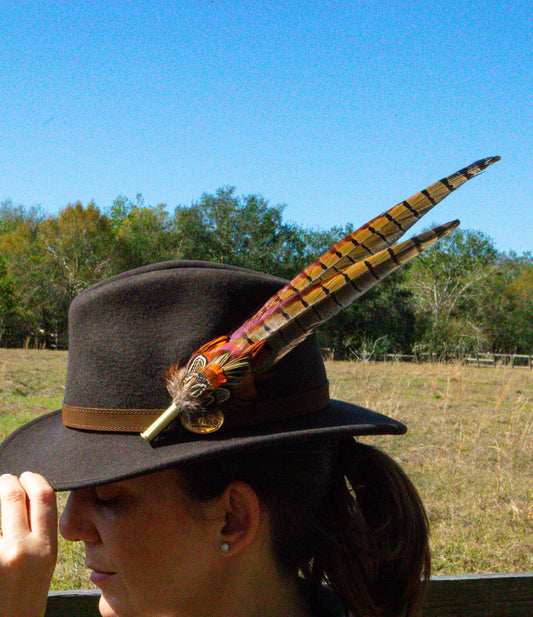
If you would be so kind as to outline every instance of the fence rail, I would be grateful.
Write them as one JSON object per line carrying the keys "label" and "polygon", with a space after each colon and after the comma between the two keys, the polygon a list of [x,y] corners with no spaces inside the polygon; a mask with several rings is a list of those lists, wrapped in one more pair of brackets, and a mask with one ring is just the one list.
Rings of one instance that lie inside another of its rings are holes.
{"label": "fence rail", "polygon": [[425,352],[416,354],[377,354],[367,359],[388,362],[413,362],[417,363],[428,362],[436,363],[441,362],[457,361],[469,365],[473,365],[479,367],[494,367],[500,365],[510,366],[512,368],[525,368],[531,370],[533,369],[533,354],[509,354],[487,353],[476,353],[465,356],[454,354],[441,354]]}
{"label": "fence rail", "polygon": [[[444,576],[436,576],[431,580],[427,603],[420,617],[533,617],[533,573],[520,573],[516,574]],[[83,590],[79,591],[69,591],[51,592],[49,596],[46,617],[97,617],[99,613],[97,607],[99,595],[97,591]]]}

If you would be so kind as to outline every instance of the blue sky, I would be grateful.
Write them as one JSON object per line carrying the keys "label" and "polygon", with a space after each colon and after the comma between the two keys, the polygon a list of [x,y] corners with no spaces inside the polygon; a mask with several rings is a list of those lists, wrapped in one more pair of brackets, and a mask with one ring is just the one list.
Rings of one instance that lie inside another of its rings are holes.
{"label": "blue sky", "polygon": [[104,210],[119,193],[132,198],[141,192],[147,204],[187,205],[221,186],[234,185],[238,194],[260,193],[272,204],[286,203],[285,220],[323,230],[348,223],[357,225],[436,180],[477,159],[498,153],[503,159],[441,204],[426,224],[460,218],[464,227],[489,234],[499,250],[533,251],[532,157],[533,153],[533,10],[530,1],[459,2],[235,1],[227,0],[36,2],[6,0],[0,14],[0,85],[3,98],[0,119],[0,201],[7,199],[55,213],[72,201],[94,202]]}

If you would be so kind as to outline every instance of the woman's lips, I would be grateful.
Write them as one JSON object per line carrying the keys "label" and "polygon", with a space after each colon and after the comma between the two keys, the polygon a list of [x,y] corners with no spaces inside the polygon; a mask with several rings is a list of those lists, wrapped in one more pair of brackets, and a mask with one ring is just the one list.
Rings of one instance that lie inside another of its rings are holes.
{"label": "woman's lips", "polygon": [[97,586],[109,580],[116,573],[112,572],[100,571],[93,568],[90,575],[91,582]]}

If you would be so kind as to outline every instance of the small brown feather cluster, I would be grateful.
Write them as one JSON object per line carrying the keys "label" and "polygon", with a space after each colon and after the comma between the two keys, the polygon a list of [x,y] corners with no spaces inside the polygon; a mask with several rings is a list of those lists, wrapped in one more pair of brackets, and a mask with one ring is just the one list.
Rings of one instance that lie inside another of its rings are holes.
{"label": "small brown feather cluster", "polygon": [[187,377],[187,372],[185,368],[178,369],[174,368],[167,376],[167,388],[176,407],[185,415],[192,415],[200,412],[203,408],[201,396],[195,395],[193,390],[198,389],[198,384],[193,375]]}

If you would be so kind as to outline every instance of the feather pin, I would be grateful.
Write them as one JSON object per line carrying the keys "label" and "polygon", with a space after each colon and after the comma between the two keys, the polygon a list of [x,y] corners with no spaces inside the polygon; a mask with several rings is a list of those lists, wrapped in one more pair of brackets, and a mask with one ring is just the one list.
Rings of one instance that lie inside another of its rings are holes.
{"label": "feather pin", "polygon": [[271,298],[251,317],[228,336],[220,337],[207,343],[195,352],[185,367],[171,369],[167,379],[167,386],[172,399],[170,407],[140,435],[150,442],[178,416],[189,431],[203,433],[219,429],[225,419],[218,406],[231,398],[246,402],[254,401],[253,375],[266,371],[322,324],[350,304],[384,278],[457,227],[460,221],[453,221],[422,233],[406,241],[394,244],[404,233],[439,202],[460,186],[500,159],[496,156],[479,160],[451,175],[442,179],[376,217],[338,242],[314,262],[305,268]]}

